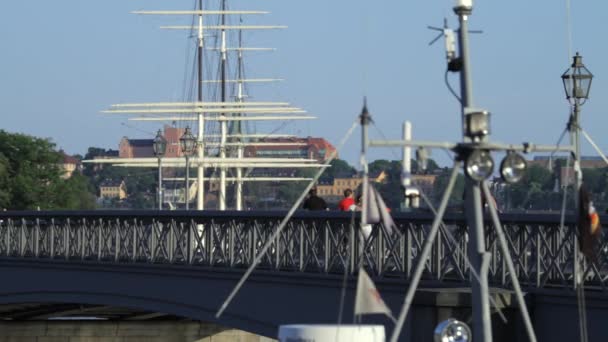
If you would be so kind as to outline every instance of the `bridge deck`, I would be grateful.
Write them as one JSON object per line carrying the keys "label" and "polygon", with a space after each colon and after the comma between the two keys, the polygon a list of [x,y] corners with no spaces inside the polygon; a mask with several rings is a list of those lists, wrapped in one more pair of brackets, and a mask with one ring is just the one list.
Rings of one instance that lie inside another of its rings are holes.
{"label": "bridge deck", "polygon": [[[70,261],[91,264],[126,264],[169,265],[233,270],[247,268],[284,216],[285,212],[153,211],[91,211],[83,212],[0,212],[0,258],[5,262],[20,260]],[[355,213],[321,212],[298,212],[275,241],[262,260],[259,269],[279,273],[302,273],[323,277],[348,271],[355,272],[360,263],[377,279],[408,281],[434,216],[429,213],[400,213],[393,215],[398,230],[389,231],[379,223],[367,239],[359,231],[359,215]],[[519,279],[526,291],[561,288],[571,290],[573,283],[572,270],[576,236],[573,216],[567,216],[565,227],[560,228],[559,214],[503,214],[501,218]],[[467,228],[462,213],[447,215],[425,270],[425,285],[433,287],[451,287],[468,286],[469,270],[466,260]],[[510,288],[509,277],[492,228],[488,221],[486,244],[492,256],[489,278],[491,286]],[[605,291],[608,272],[606,242],[602,240],[596,261],[585,266],[586,289]]]}

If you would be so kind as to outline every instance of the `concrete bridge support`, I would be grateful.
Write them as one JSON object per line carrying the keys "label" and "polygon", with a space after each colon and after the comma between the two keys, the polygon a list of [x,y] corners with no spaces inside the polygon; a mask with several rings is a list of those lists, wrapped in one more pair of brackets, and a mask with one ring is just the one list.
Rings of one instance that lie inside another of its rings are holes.
{"label": "concrete bridge support", "polygon": [[196,322],[165,321],[143,322],[114,322],[89,320],[87,321],[39,321],[5,322],[0,323],[0,342],[271,342],[275,340],[246,332],[208,323]]}

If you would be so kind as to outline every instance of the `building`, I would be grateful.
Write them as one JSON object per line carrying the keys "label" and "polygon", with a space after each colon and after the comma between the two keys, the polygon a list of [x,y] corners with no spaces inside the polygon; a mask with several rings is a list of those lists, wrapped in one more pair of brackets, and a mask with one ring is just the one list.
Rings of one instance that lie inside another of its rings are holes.
{"label": "building", "polygon": [[[119,144],[119,158],[138,158],[155,157],[153,147],[153,139],[131,139],[127,137],[123,137]],[[163,134],[167,142],[165,157],[179,157],[183,156],[181,149],[179,140],[184,133],[185,129],[176,127],[175,126],[165,125],[163,129]]]}
{"label": "building", "polygon": [[[551,158],[550,156],[536,156],[531,160],[527,161],[528,166],[534,165],[538,165],[546,168],[551,169],[556,166],[558,160],[562,167],[566,165],[567,158],[563,156],[555,156]],[[608,166],[602,158],[598,156],[581,156],[580,162],[581,168],[602,168]]]}
{"label": "building", "polygon": [[266,138],[260,139],[254,142],[269,143],[273,145],[255,146],[246,146],[244,152],[244,156],[252,158],[256,157],[263,158],[304,158],[315,159],[320,162],[325,162],[336,149],[333,145],[323,138],[308,137],[304,138],[292,137],[294,138]]}
{"label": "building", "polygon": [[62,156],[61,169],[62,171],[61,178],[66,179],[70,178],[75,170],[80,170],[81,164],[80,160],[72,156],[68,155],[62,150],[60,150],[61,158]]}
{"label": "building", "polygon": [[100,184],[99,188],[100,198],[105,199],[117,199],[122,200],[127,198],[126,184],[123,180],[119,181],[107,180]]}
{"label": "building", "polygon": [[[319,196],[324,198],[329,202],[338,202],[343,196],[343,194],[346,189],[350,189],[354,191],[362,184],[363,180],[361,173],[347,177],[336,177],[330,182],[326,183],[322,183],[317,186],[317,192]],[[416,174],[411,176],[411,184],[417,187],[426,194],[432,193],[433,187],[437,177],[435,174]],[[388,176],[385,170],[377,173],[369,175],[370,181],[376,183],[383,183]]]}
{"label": "building", "polygon": [[[528,161],[528,166],[534,165],[538,165],[548,169],[553,172],[555,167],[559,165],[559,182],[560,186],[568,186],[574,184],[574,169],[572,159],[570,162],[570,166],[566,168],[567,158],[560,156],[551,158],[548,156],[535,156],[533,160]],[[580,163],[581,169],[585,169],[604,168],[608,166],[602,158],[598,156],[581,156]]]}
{"label": "building", "polygon": [[[184,190],[185,186],[185,182],[181,181],[164,181],[163,184],[163,203],[167,203],[171,207],[185,206],[185,194]],[[197,193],[198,183],[196,179],[191,179],[191,181],[188,192],[188,199],[191,204],[195,201]]]}
{"label": "building", "polygon": [[153,139],[131,139],[125,136],[121,140],[119,144],[119,158],[139,158],[154,157],[153,146],[152,148]]}
{"label": "building", "polygon": [[[92,160],[103,159],[109,159],[118,158],[119,156],[119,151],[110,149],[105,151],[102,154],[93,156]],[[93,164],[88,164],[88,167],[92,167],[93,172],[98,172],[104,168],[105,164],[99,163],[91,163]]]}
{"label": "building", "polygon": [[[362,183],[363,179],[361,174],[357,174],[350,176],[336,177],[331,181],[317,185],[317,194],[329,202],[338,202],[343,196],[343,194],[346,189],[356,190]],[[386,179],[387,175],[385,171],[383,171],[369,175],[370,182],[381,183]]]}

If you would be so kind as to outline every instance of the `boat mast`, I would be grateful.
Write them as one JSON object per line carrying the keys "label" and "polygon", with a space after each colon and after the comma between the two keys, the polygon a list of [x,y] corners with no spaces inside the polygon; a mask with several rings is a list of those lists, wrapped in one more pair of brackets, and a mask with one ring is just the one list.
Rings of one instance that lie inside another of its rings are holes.
{"label": "boat mast", "polygon": [[[198,155],[197,182],[198,183],[197,194],[197,210],[204,210],[204,167],[202,162],[204,158],[204,127],[205,123],[204,118],[204,113],[199,110],[198,117],[198,134],[197,138],[198,142],[198,147],[197,151]],[[203,5],[202,0],[198,3],[200,11],[198,23],[198,98],[197,98],[202,110],[203,96],[203,50],[204,45],[203,26]],[[187,193],[189,192],[187,188]]]}
{"label": "boat mast", "polygon": [[[225,29],[221,29],[221,46],[220,50],[221,56],[221,102],[226,103],[226,63],[227,59],[226,38],[226,33]],[[226,210],[226,169],[223,165],[220,169],[219,205],[219,210]],[[220,158],[226,158],[226,147],[227,125],[227,121],[221,121],[220,126],[221,133],[220,144]],[[226,22],[226,0],[222,0],[221,5],[221,26],[225,28]],[[225,112],[220,115],[225,118]]]}
{"label": "boat mast", "polygon": [[[491,257],[486,248],[485,237],[485,227],[483,217],[483,207],[481,189],[481,183],[465,176],[465,214],[469,232],[468,252],[471,266],[479,275],[479,279],[471,281],[472,298],[473,340],[477,341],[492,342],[491,316],[489,304],[489,296],[488,275]],[[467,127],[466,112],[474,106],[473,99],[471,69],[469,56],[468,27],[468,21],[473,9],[473,0],[457,0],[454,10],[459,19],[460,26],[458,31],[459,47],[462,65],[460,72],[461,104],[461,109],[463,133],[463,142],[470,142],[471,138],[466,135]],[[481,142],[485,141],[488,137],[481,138]]]}
{"label": "boat mast", "polygon": [[[238,43],[238,65],[237,63],[238,73],[237,77],[238,81],[237,86],[237,91],[236,102],[244,102],[243,85],[243,73],[242,66],[243,68],[242,39],[242,30],[239,30]],[[242,168],[240,167],[236,169],[236,179],[237,177],[235,193],[236,191],[236,210],[241,212],[242,208],[242,195],[243,189],[242,172]],[[236,132],[238,141],[243,142],[242,135],[243,134],[242,129],[241,123],[242,122],[238,121],[234,123],[237,127]],[[243,147],[242,143],[237,146],[237,158],[242,159],[244,155]],[[242,17],[239,22],[242,24]]]}

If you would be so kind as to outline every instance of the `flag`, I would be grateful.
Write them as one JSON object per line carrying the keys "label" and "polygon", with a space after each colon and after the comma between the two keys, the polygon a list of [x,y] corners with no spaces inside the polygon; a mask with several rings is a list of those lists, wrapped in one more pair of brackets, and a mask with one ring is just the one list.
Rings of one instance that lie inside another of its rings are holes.
{"label": "flag", "polygon": [[392,218],[389,212],[389,210],[384,201],[373,185],[369,184],[369,180],[366,180],[363,185],[366,189],[366,200],[364,209],[366,212],[366,221],[363,225],[382,222],[385,228],[390,235],[394,229],[397,227]]}
{"label": "flag", "polygon": [[579,247],[581,251],[589,261],[596,262],[599,242],[599,238],[601,235],[601,225],[599,220],[599,216],[591,200],[588,192],[583,184],[579,191],[579,206],[578,229],[578,233]]}
{"label": "flag", "polygon": [[382,299],[372,280],[362,267],[359,271],[356,293],[355,304],[355,315],[370,314],[384,314],[393,319],[392,313],[385,303]]}

